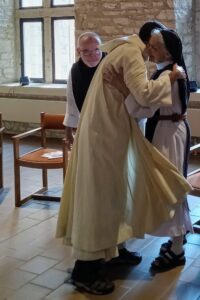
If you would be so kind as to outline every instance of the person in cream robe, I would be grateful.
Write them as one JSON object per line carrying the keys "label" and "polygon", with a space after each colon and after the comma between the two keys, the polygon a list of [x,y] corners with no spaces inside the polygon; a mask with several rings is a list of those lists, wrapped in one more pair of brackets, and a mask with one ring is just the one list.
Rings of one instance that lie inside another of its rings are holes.
{"label": "person in cream robe", "polygon": [[123,70],[124,80],[129,91],[140,105],[147,106],[159,104],[166,106],[171,104],[171,82],[180,76],[176,67],[171,74],[171,81],[169,74],[155,81],[147,81],[146,70],[144,62],[145,52],[145,46],[136,34],[132,36],[116,39],[105,44],[102,50],[108,53],[97,69],[86,96],[68,167],[66,174],[57,227],[57,237],[64,237],[65,243],[72,246],[74,256],[77,260],[72,273],[72,282],[75,286],[80,287],[91,293],[104,294],[111,292],[114,288],[114,284],[101,276],[102,260],[106,261],[117,256],[117,244],[133,237],[143,237],[145,233],[150,233],[154,231],[165,221],[173,217],[174,207],[177,203],[191,188],[187,182],[173,165],[158,152],[143,136],[136,123],[129,115],[125,106],[123,94],[103,81],[103,70],[110,64],[116,71]]}

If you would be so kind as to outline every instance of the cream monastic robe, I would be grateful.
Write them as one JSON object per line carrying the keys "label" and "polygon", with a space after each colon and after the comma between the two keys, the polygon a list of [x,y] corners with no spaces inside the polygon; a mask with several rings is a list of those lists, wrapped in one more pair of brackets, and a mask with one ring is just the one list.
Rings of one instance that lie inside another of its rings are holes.
{"label": "cream monastic robe", "polygon": [[146,106],[158,104],[167,105],[171,104],[171,86],[168,74],[159,80],[149,82],[146,77],[146,70],[142,54],[145,46],[136,35],[114,40],[104,45],[103,51],[109,53],[101,63],[96,72],[89,89],[85,100],[66,175],[57,226],[57,237],[63,237],[66,243],[73,246],[76,258],[88,260],[100,258],[108,259],[114,256],[117,243],[132,237],[142,237],[146,233],[151,233],[165,221],[173,216],[174,206],[190,190],[190,186],[174,166],[157,151],[143,136],[134,120],[130,118],[125,106],[123,97],[118,90],[104,83],[102,78],[103,70],[107,65],[112,65],[117,72],[122,68],[126,85],[139,104]]}

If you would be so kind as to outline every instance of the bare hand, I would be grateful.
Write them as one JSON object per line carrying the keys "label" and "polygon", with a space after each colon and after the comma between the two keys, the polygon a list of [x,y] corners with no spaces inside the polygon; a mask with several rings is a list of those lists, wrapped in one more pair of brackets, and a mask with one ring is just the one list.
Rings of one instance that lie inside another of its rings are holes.
{"label": "bare hand", "polygon": [[176,64],[174,64],[173,67],[172,74],[173,72],[175,77],[177,81],[177,79],[186,79],[186,74],[184,69],[182,69],[184,68]]}
{"label": "bare hand", "polygon": [[70,127],[66,127],[66,137],[68,145],[68,150],[71,150],[72,148],[73,143],[74,141],[73,132],[73,128]]}

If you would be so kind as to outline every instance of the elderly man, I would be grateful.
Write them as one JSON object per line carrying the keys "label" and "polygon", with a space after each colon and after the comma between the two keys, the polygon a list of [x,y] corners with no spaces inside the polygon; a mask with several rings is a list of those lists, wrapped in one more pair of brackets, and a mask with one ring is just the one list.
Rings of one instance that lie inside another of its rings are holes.
{"label": "elderly man", "polygon": [[101,38],[97,33],[93,32],[83,32],[79,37],[77,41],[77,52],[79,56],[78,61],[74,63],[72,67],[68,78],[67,85],[67,98],[66,113],[65,118],[63,123],[66,127],[66,133],[67,139],[71,148],[73,141],[73,129],[75,130],[77,127],[81,110],[84,102],[85,97],[91,81],[99,64],[105,55],[99,48],[101,42]]}

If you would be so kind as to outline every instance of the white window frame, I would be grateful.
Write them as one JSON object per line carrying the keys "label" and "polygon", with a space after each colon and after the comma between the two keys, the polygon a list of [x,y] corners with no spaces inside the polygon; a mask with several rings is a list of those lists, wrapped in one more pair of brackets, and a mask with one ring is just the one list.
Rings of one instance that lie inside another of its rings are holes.
{"label": "white window frame", "polygon": [[[20,19],[32,19],[43,18],[44,22],[43,24],[44,26],[44,50],[45,48],[44,55],[44,83],[53,83],[53,59],[52,36],[52,24],[51,22],[52,18],[65,18],[69,17],[70,18],[75,17],[74,6],[72,5],[53,7],[51,5],[51,0],[43,0],[43,7],[27,8],[19,8],[19,0],[16,6],[16,30],[17,42],[16,40],[17,46],[17,59],[19,62],[17,69],[19,79],[21,75],[21,61],[20,38]],[[66,78],[68,75],[66,73]]]}

